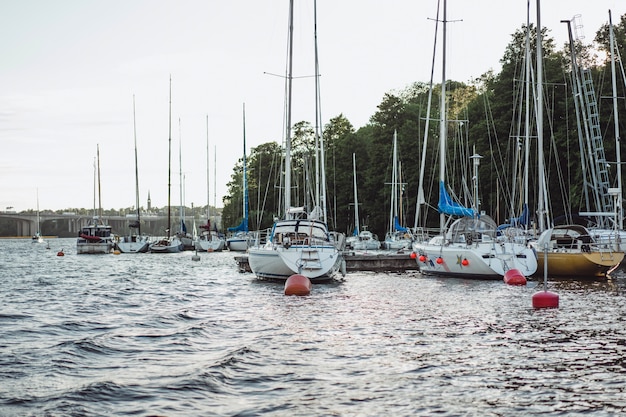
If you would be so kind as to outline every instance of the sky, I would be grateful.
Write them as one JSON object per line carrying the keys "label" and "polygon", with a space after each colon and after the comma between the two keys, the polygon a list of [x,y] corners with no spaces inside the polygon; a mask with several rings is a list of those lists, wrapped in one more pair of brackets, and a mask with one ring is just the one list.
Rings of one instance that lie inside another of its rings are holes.
{"label": "sky", "polygon": [[[140,205],[145,207],[149,193],[154,208],[168,205],[168,149],[171,136],[171,205],[221,206],[236,161],[243,156],[243,108],[245,103],[246,152],[257,145],[284,138],[284,87],[288,10],[288,0],[106,0],[3,0],[0,9],[0,210],[11,210],[85,208],[121,209],[135,206],[135,137],[137,143]],[[399,91],[413,83],[430,81],[437,0],[320,0],[316,2],[322,123],[342,113],[356,129],[366,125],[387,92]],[[500,71],[499,61],[514,32],[526,23],[526,0],[448,0],[447,79],[467,82],[491,70]],[[294,11],[293,122],[314,120],[314,77],[313,0],[297,0]],[[625,0],[543,0],[540,20],[560,49],[567,39],[567,26],[560,22],[578,16],[579,34],[589,45],[611,9],[614,23],[626,12]],[[99,147],[99,198],[93,172]],[[536,23],[536,1],[531,1],[531,22]],[[171,76],[171,130],[169,122]]]}

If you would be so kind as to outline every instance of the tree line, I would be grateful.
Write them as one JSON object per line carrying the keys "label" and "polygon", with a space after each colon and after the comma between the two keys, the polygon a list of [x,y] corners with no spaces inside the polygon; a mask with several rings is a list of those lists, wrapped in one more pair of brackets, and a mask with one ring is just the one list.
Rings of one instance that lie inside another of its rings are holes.
{"label": "tree line", "polygon": [[[426,121],[431,90],[429,83],[417,82],[399,91],[387,92],[367,125],[356,129],[343,114],[333,117],[323,128],[327,189],[327,204],[330,228],[350,234],[354,223],[352,153],[356,156],[360,220],[382,238],[388,230],[391,200],[392,138],[397,131],[401,184],[401,220],[404,226],[436,227],[440,219],[437,210],[438,192],[438,144],[440,83],[432,88],[430,120]],[[449,188],[467,192],[472,183],[470,155],[475,152],[481,156],[478,176],[480,209],[490,215],[500,224],[521,211],[519,183],[520,175],[519,155],[523,146],[520,138],[522,115],[528,105],[534,110],[534,104],[524,104],[518,99],[526,83],[522,79],[527,28],[523,26],[513,34],[500,61],[502,66],[499,73],[490,71],[470,82],[448,81],[446,85],[449,126],[448,155],[452,157],[447,169]],[[546,27],[543,33],[544,150],[551,217],[571,219],[585,204],[577,120],[573,95],[572,61],[569,43],[558,50]],[[279,140],[252,148],[247,159],[250,229],[270,228],[274,218],[282,215],[280,174],[283,150]],[[615,139],[612,96],[609,29],[607,23],[597,31],[593,46],[574,41],[578,65],[590,69],[597,98],[605,152],[607,161],[616,161]],[[293,206],[301,205],[311,209],[312,197],[305,186],[313,181],[315,132],[311,122],[301,121],[292,127]],[[243,215],[243,159],[234,167],[223,202],[222,223],[225,227],[239,225]],[[536,141],[531,141],[531,155],[528,171],[529,208],[536,207],[538,186]],[[626,43],[626,14],[613,26],[619,56],[624,56]],[[626,111],[624,82],[618,82],[618,108],[620,132],[625,132]],[[424,153],[424,212],[416,223],[419,179]],[[536,27],[529,28],[533,69],[535,65]],[[613,182],[619,167],[611,163],[610,173]],[[532,135],[537,136],[533,115]]]}

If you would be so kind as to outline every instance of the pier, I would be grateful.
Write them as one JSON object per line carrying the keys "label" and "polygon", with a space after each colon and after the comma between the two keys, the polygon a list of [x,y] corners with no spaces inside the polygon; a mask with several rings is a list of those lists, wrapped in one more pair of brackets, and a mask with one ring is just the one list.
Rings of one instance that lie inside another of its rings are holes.
{"label": "pier", "polygon": [[[343,253],[346,264],[346,272],[364,271],[381,272],[393,272],[420,271],[416,260],[411,258],[411,252],[377,251],[356,252],[352,251],[347,251]],[[249,265],[247,254],[241,254],[234,257],[240,272],[252,272]]]}

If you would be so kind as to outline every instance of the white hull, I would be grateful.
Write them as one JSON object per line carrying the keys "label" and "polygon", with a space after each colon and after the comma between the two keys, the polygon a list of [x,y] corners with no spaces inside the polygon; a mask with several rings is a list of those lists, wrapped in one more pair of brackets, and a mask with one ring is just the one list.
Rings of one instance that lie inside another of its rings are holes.
{"label": "white hull", "polygon": [[270,245],[261,247],[253,247],[248,250],[248,261],[251,269],[258,278],[273,280],[285,280],[294,274],[302,274],[313,282],[331,280],[335,274],[343,268],[343,257],[334,246],[293,246],[286,248],[281,245]]}
{"label": "white hull", "polygon": [[231,251],[237,251],[244,252],[248,250],[252,246],[253,242],[253,238],[247,235],[245,236],[234,237],[226,239],[226,244],[227,248]]}
{"label": "white hull", "polygon": [[107,241],[103,242],[94,243],[90,242],[77,242],[77,254],[107,254],[111,253],[113,246],[114,246],[112,241]]}
{"label": "white hull", "polygon": [[195,242],[195,246],[196,250],[201,251],[211,252],[216,251],[222,251],[225,249],[226,245],[224,240],[220,239],[210,240],[200,239]]}
{"label": "white hull", "polygon": [[437,237],[426,243],[414,243],[413,248],[416,253],[417,262],[422,273],[461,278],[492,279],[502,279],[507,270],[517,269],[527,277],[537,272],[537,257],[533,249],[521,243],[505,242],[479,242],[468,245],[463,243],[449,243],[445,245],[441,245],[442,237]]}
{"label": "white hull", "polygon": [[171,238],[170,240],[162,239],[156,242],[152,243],[149,247],[150,253],[176,253],[184,251],[184,246],[181,241],[177,238]]}
{"label": "white hull", "polygon": [[116,243],[116,245],[120,252],[125,253],[146,253],[149,249],[149,241],[145,238],[139,238],[135,240],[128,240],[124,237],[122,240]]}
{"label": "white hull", "polygon": [[357,242],[353,242],[351,245],[352,249],[357,250],[379,250],[381,245],[379,241],[359,241]]}
{"label": "white hull", "polygon": [[411,248],[412,243],[413,242],[409,239],[405,240],[387,240],[383,242],[383,248],[389,250],[398,250],[407,249]]}

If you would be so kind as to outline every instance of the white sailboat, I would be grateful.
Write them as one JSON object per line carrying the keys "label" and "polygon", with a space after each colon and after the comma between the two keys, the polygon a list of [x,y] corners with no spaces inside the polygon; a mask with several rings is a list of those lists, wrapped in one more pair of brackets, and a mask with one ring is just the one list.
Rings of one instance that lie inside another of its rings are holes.
{"label": "white sailboat", "polygon": [[43,237],[41,233],[41,227],[40,212],[39,205],[38,190],[37,192],[37,228],[36,232],[32,237],[32,242],[35,243],[43,243],[44,241]]}
{"label": "white sailboat", "polygon": [[121,253],[144,253],[148,251],[150,241],[148,237],[141,234],[141,220],[140,215],[139,192],[138,167],[137,137],[136,132],[135,103],[135,98],[133,94],[133,115],[134,137],[135,180],[135,188],[136,220],[129,222],[130,231],[127,235],[119,237],[116,242],[116,246]]}
{"label": "white sailboat", "polygon": [[171,76],[170,78],[169,111],[169,135],[168,142],[169,146],[168,159],[168,212],[167,221],[166,236],[151,243],[149,249],[151,253],[177,253],[184,250],[183,242],[175,235],[171,236]]}
{"label": "white sailboat", "polygon": [[250,233],[248,221],[249,221],[249,198],[248,191],[247,170],[246,147],[245,116],[245,105],[244,103],[243,114],[243,151],[242,184],[243,196],[243,217],[241,223],[237,226],[226,229],[232,234],[226,239],[226,245],[230,251],[247,251],[254,241],[254,235]]}
{"label": "white sailboat", "polygon": [[96,166],[94,163],[94,213],[92,218],[88,224],[79,231],[77,241],[77,254],[110,254],[114,246],[113,236],[111,232],[111,226],[102,222],[102,208],[100,198],[97,198],[99,202],[97,215],[95,204],[96,184],[98,196],[100,197],[100,175],[99,152],[99,145],[97,148],[97,174],[96,171]]}
{"label": "white sailboat", "polygon": [[[208,114],[207,117],[207,131],[206,148],[207,164],[206,162],[207,170],[206,174],[207,186],[207,223],[199,227],[203,230],[196,240],[195,243],[196,250],[207,252],[221,251],[225,249],[226,243],[224,239],[220,236],[215,228],[212,228],[210,210],[210,194],[209,163],[209,144],[208,121]],[[214,164],[215,166],[216,161],[215,159]]]}
{"label": "white sailboat", "polygon": [[383,242],[383,248],[390,250],[399,250],[410,249],[413,241],[413,239],[409,229],[401,225],[399,216],[401,205],[400,196],[402,183],[400,179],[397,145],[397,132],[394,130],[393,143],[393,159],[392,166],[391,197],[389,223],[388,229]]}
{"label": "white sailboat", "polygon": [[[284,193],[284,211],[282,219],[275,221],[264,243],[258,243],[248,249],[248,259],[251,270],[259,279],[285,280],[294,274],[302,274],[314,282],[331,280],[339,270],[345,273],[345,263],[342,252],[345,241],[342,235],[330,232],[326,222],[325,179],[324,170],[323,139],[319,136],[321,144],[318,148],[318,155],[321,166],[317,180],[316,206],[308,216],[304,207],[291,207],[291,107],[292,77],[293,23],[293,0],[290,0],[289,17],[288,55],[286,85],[286,109]],[[319,118],[319,72],[316,46],[315,66],[316,84],[316,114]]]}
{"label": "white sailboat", "polygon": [[[518,242],[498,235],[496,223],[489,216],[478,213],[478,170],[480,155],[474,154],[472,158],[474,167],[473,208],[467,208],[452,200],[446,188],[446,144],[448,123],[446,109],[446,32],[447,6],[444,0],[443,7],[443,58],[441,92],[439,164],[439,192],[440,234],[426,241],[417,241],[413,245],[420,271],[425,274],[452,277],[488,279],[502,279],[507,270],[516,269],[526,276],[532,275],[537,269],[537,259],[532,249],[525,242]],[[448,228],[446,216],[458,217]]]}

